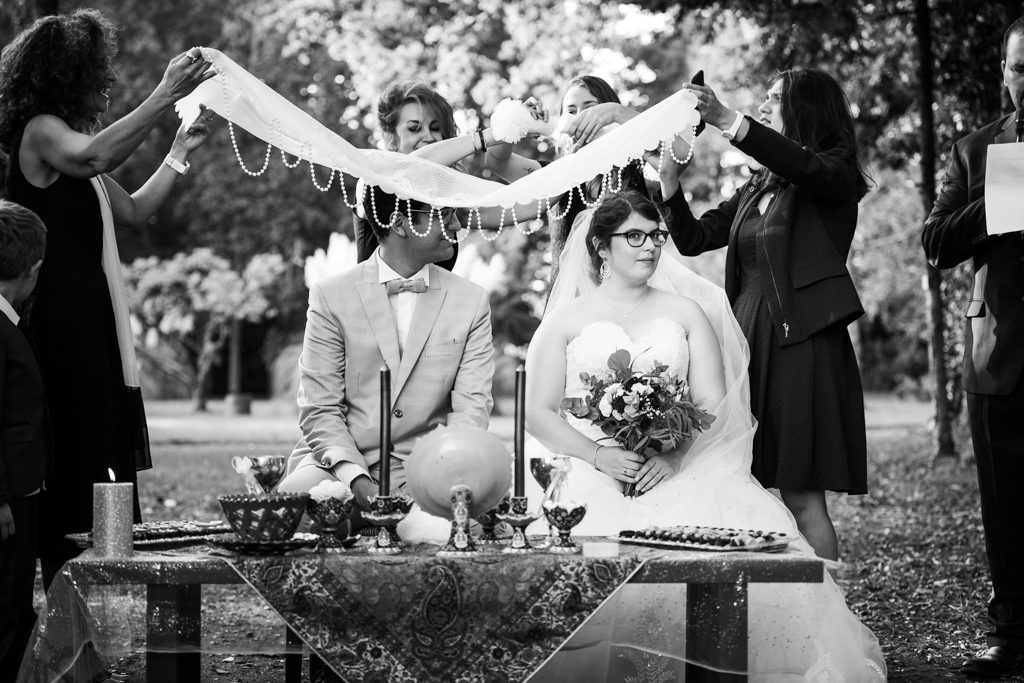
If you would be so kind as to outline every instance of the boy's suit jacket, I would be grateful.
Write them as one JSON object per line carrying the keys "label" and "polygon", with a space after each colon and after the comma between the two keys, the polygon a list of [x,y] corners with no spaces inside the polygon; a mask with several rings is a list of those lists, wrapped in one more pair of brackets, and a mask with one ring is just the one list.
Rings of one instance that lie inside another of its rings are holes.
{"label": "boy's suit jacket", "polygon": [[9,502],[10,498],[26,496],[40,487],[48,471],[50,459],[48,427],[42,379],[33,350],[23,332],[15,326],[7,316],[0,312],[0,504]]}
{"label": "boy's suit jacket", "polygon": [[429,288],[417,298],[403,353],[400,357],[397,329],[384,284],[378,282],[377,259],[370,259],[347,272],[327,279],[312,288],[301,357],[298,399],[302,437],[290,457],[289,472],[305,462],[329,469],[345,460],[369,468],[380,459],[380,368],[385,365],[391,370],[392,415],[391,433],[395,456],[403,460],[411,450],[414,439],[439,425],[463,422],[486,428],[492,404],[493,352],[488,294],[483,288],[433,265],[429,266]]}

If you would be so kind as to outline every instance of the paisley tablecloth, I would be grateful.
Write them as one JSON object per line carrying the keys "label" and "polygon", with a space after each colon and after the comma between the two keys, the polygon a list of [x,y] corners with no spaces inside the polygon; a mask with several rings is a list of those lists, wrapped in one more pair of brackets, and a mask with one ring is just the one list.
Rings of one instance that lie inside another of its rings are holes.
{"label": "paisley tablecloth", "polygon": [[595,609],[639,568],[641,560],[633,555],[607,559],[567,558],[541,554],[517,557],[490,553],[467,559],[442,559],[423,551],[388,557],[320,555],[282,558],[239,557],[230,563],[283,617],[289,626],[346,681],[397,683],[421,681],[523,681],[548,658]]}
{"label": "paisley tablecloth", "polygon": [[[139,649],[145,629],[145,590],[139,583],[228,583],[245,581],[269,602],[291,628],[345,680],[350,682],[459,681],[522,681],[538,668],[602,602],[635,573],[652,553],[630,549],[614,558],[589,558],[543,554],[503,555],[497,550],[486,550],[474,558],[437,558],[435,546],[420,546],[398,556],[373,556],[357,549],[338,554],[303,552],[282,556],[249,556],[210,552],[204,548],[142,553],[126,560],[98,560],[87,555],[67,563],[48,592],[46,614],[42,614],[18,681],[90,680],[115,658]],[[172,627],[181,614],[160,615]],[[204,642],[201,651],[214,653],[216,647]]]}

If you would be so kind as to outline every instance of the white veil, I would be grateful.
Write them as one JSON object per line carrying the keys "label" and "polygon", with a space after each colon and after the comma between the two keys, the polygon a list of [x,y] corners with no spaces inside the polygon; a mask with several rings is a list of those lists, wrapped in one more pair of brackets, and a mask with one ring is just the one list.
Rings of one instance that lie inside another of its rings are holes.
{"label": "white veil", "polygon": [[[670,242],[663,246],[658,268],[649,282],[651,286],[692,299],[704,310],[719,340],[725,378],[726,394],[719,406],[707,408],[716,418],[711,428],[698,437],[684,459],[683,468],[678,477],[707,476],[711,467],[721,473],[727,471],[749,474],[752,455],[751,446],[756,424],[749,408],[748,344],[738,325],[724,290],[686,267],[674,246]],[[556,310],[573,299],[596,289],[596,276],[585,244],[594,209],[586,209],[576,217],[559,260],[559,270],[544,314]]]}

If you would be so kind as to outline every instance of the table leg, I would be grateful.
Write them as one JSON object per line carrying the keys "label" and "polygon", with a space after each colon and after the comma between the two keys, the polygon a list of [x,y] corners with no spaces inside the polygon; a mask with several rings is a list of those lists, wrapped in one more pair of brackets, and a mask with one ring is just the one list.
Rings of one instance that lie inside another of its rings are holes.
{"label": "table leg", "polygon": [[720,584],[702,584],[690,583],[687,588],[686,645],[688,660],[691,656],[708,665],[707,669],[689,661],[686,666],[686,683],[736,683],[748,681],[746,674],[723,673],[722,670],[747,672],[748,629],[747,616],[747,587],[746,583]]}
{"label": "table leg", "polygon": [[152,683],[183,683],[199,681],[201,673],[200,651],[201,641],[201,586],[196,584],[184,585],[166,585],[152,584],[147,586],[147,649],[146,662],[147,682]]}
{"label": "table leg", "polygon": [[294,630],[286,626],[285,683],[300,683],[302,679],[302,664],[304,643]]}

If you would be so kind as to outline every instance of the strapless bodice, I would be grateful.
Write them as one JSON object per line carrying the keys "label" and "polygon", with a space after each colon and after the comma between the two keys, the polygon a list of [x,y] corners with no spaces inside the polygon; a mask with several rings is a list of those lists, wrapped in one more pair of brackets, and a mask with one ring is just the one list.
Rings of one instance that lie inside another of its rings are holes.
{"label": "strapless bodice", "polygon": [[564,395],[568,397],[578,397],[588,393],[580,378],[581,373],[600,376],[610,374],[608,359],[611,354],[620,349],[628,350],[633,360],[633,368],[638,371],[645,371],[659,364],[667,365],[670,372],[685,379],[688,371],[689,356],[686,329],[678,322],[665,318],[654,318],[634,340],[620,324],[612,321],[599,321],[585,325],[577,336],[570,340],[566,348],[566,383]]}

